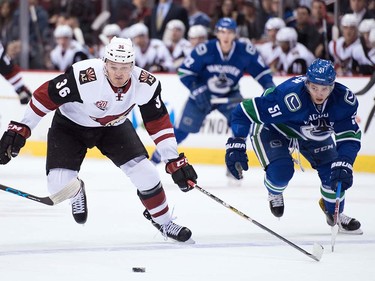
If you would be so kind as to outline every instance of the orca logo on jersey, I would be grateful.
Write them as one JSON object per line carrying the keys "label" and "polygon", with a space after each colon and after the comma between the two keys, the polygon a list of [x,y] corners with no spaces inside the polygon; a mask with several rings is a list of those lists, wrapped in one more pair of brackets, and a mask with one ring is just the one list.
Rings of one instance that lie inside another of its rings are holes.
{"label": "orca logo on jersey", "polygon": [[91,66],[89,69],[83,70],[79,72],[79,81],[81,85],[87,83],[97,80],[95,72],[93,68]]}
{"label": "orca logo on jersey", "polygon": [[154,76],[147,72],[143,70],[142,70],[139,77],[139,81],[142,83],[145,83],[151,86],[151,85],[155,83],[156,79]]}
{"label": "orca logo on jersey", "polygon": [[328,138],[333,134],[334,130],[332,125],[328,124],[328,122],[324,119],[321,118],[305,126],[301,126],[301,133],[306,137],[313,140],[320,141],[324,140]]}

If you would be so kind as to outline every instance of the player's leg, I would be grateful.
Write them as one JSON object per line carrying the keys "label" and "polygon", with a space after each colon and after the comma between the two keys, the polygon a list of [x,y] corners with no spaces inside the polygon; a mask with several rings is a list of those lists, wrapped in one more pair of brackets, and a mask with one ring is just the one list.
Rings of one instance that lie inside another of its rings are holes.
{"label": "player's leg", "polygon": [[170,212],[165,192],[161,182],[160,177],[156,168],[148,159],[148,155],[146,150],[139,137],[133,127],[131,123],[127,121],[122,125],[114,127],[111,131],[104,135],[101,142],[98,146],[101,152],[109,158],[126,174],[137,189],[137,193],[140,200],[146,209],[146,213],[149,214],[149,218],[154,226],[158,228],[164,235],[173,239],[184,242],[188,240],[191,236],[191,231],[186,227],[180,226],[172,222],[172,216]]}
{"label": "player's leg", "polygon": [[251,140],[253,148],[260,163],[265,171],[264,184],[268,191],[268,198],[272,214],[277,217],[281,217],[284,212],[284,204],[283,193],[294,173],[294,165],[291,157],[289,153],[289,140],[272,128],[268,127],[255,126],[250,134],[252,135]]}
{"label": "player's leg", "polygon": [[[87,148],[84,140],[79,136],[83,135],[90,138],[90,133],[86,134],[83,127],[77,126],[59,116],[55,116],[50,129],[49,129],[47,141],[47,157],[46,161],[47,183],[49,192],[53,194],[58,192],[72,180],[78,177],[78,172],[86,154]],[[83,180],[80,180],[81,184],[81,188],[77,194],[77,195],[71,198],[72,212],[73,217],[77,223],[84,224],[87,220],[88,212],[86,196]]]}
{"label": "player's leg", "polygon": [[[331,188],[330,184],[331,164],[333,160],[337,158],[336,146],[332,138],[325,139],[327,140],[316,142],[310,142],[300,141],[300,151],[311,164],[312,168],[316,169],[321,182],[320,190],[322,198],[319,201],[319,205],[325,214],[327,222],[330,226],[333,226],[334,222],[333,216],[335,208],[336,196],[335,192]],[[360,227],[361,225],[359,221],[346,215],[343,213],[345,205],[345,190],[340,193],[339,217],[341,224],[342,230],[347,231],[361,232]]]}

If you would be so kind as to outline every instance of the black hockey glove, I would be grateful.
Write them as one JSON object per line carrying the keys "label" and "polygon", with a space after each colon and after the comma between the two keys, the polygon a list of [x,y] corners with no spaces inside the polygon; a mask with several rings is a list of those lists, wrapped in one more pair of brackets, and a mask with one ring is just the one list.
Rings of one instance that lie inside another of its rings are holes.
{"label": "black hockey glove", "polygon": [[189,185],[187,181],[190,180],[194,182],[195,184],[197,181],[197,175],[192,165],[189,164],[187,159],[184,155],[184,153],[180,153],[178,158],[170,160],[166,165],[166,172],[172,175],[172,178],[182,191],[185,192],[190,191],[193,187]]}
{"label": "black hockey glove", "polygon": [[244,139],[242,138],[236,138],[230,137],[232,138],[229,138],[226,144],[226,152],[225,159],[226,165],[229,171],[233,176],[239,180],[243,178],[242,174],[242,170],[248,170],[248,157],[246,153],[246,144]]}
{"label": "black hockey glove", "polygon": [[341,181],[342,191],[346,190],[351,187],[353,183],[352,166],[351,164],[343,159],[338,158],[332,163],[331,168],[331,174],[330,178],[331,182],[331,188],[334,192],[335,191],[337,190],[338,182]]}
{"label": "black hockey glove", "polygon": [[26,104],[30,101],[32,94],[30,90],[25,86],[23,86],[16,90],[16,91],[19,97],[19,99],[21,104]]}
{"label": "black hockey glove", "polygon": [[0,141],[0,164],[4,165],[10,161],[12,157],[16,157],[21,149],[25,144],[26,140],[31,134],[30,128],[27,125],[13,121],[11,121],[8,126],[8,130],[4,133]]}

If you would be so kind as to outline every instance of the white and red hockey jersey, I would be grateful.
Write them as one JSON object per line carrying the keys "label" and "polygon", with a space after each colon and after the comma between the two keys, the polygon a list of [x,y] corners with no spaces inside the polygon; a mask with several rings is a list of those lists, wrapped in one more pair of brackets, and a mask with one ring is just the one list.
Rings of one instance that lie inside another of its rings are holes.
{"label": "white and red hockey jersey", "polygon": [[105,74],[104,63],[101,59],[90,59],[76,63],[64,73],[41,85],[34,93],[32,99],[27,107],[24,117],[21,122],[33,129],[46,114],[57,109],[66,117],[73,122],[85,127],[116,126],[123,123],[135,106],[139,107],[145,127],[161,154],[163,160],[178,158],[177,146],[172,125],[170,121],[168,112],[161,98],[161,82],[151,74],[143,69],[135,66],[131,74],[130,79],[126,85],[120,88],[112,87]]}

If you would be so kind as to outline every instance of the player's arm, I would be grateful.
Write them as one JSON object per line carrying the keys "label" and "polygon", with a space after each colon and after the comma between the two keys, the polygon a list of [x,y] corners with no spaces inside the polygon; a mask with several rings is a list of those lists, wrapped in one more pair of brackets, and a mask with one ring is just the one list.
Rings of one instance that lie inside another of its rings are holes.
{"label": "player's arm", "polygon": [[139,106],[142,117],[146,130],[156,145],[158,150],[161,155],[161,160],[166,162],[166,172],[172,175],[173,180],[183,192],[189,191],[192,187],[188,183],[189,180],[196,183],[197,175],[193,167],[189,164],[187,159],[183,153],[178,154],[177,148],[177,144],[172,123],[171,123],[169,114],[161,98],[161,86],[159,82],[154,94],[148,103]]}
{"label": "player's arm", "polygon": [[148,133],[154,142],[157,147],[157,149],[160,153],[163,161],[174,158],[178,157],[177,147],[177,143],[175,137],[172,123],[171,123],[169,114],[163,101],[161,97],[161,86],[160,82],[159,82],[153,95],[151,99],[145,104],[139,106],[141,115],[146,129]]}
{"label": "player's arm", "polygon": [[247,66],[246,70],[263,88],[265,90],[269,88],[274,87],[275,85],[273,81],[272,72],[271,70],[264,61],[262,57],[261,57],[253,44],[249,42],[249,43],[246,44],[245,50],[246,56],[249,62]]}
{"label": "player's arm", "polygon": [[178,69],[178,74],[181,82],[191,91],[193,91],[203,86],[208,87],[204,82],[199,82],[200,78],[200,74],[203,70],[205,66],[205,56],[207,53],[207,48],[206,44],[202,43],[197,46],[191,53],[188,57],[185,58],[183,63]]}
{"label": "player's arm", "polygon": [[337,106],[340,110],[335,111],[336,117],[334,127],[337,149],[339,156],[346,159],[352,164],[354,163],[357,154],[360,149],[361,145],[361,131],[356,121],[356,117],[358,106],[358,101],[354,93],[352,93],[349,89],[345,87],[344,90],[345,91],[343,95],[339,95],[344,98],[339,101]]}
{"label": "player's arm", "polygon": [[72,71],[66,73],[61,75],[60,75],[53,79],[44,83],[35,91],[33,96],[26,108],[23,119],[19,122],[11,121],[8,126],[8,130],[3,135],[0,141],[0,164],[6,164],[10,161],[12,157],[16,157],[19,153],[20,149],[25,145],[26,139],[30,137],[32,130],[46,114],[54,110],[64,103],[76,101],[81,102],[74,76]]}
{"label": "player's arm", "polygon": [[44,116],[50,112],[53,111],[63,104],[70,102],[82,102],[74,76],[72,66],[63,74],[59,75],[53,79],[46,82],[36,89],[30,102],[25,111],[24,117],[20,122],[28,125],[32,130]]}
{"label": "player's arm", "polygon": [[23,77],[21,73],[21,69],[18,65],[13,63],[10,57],[6,53],[6,51],[0,43],[0,74],[3,75],[6,80],[11,84],[18,95],[21,104],[27,104],[30,99],[32,94],[30,90],[25,86],[23,81]]}
{"label": "player's arm", "polygon": [[331,166],[331,188],[336,191],[339,180],[341,183],[342,189],[345,190],[351,187],[353,182],[353,177],[352,172],[354,163],[361,146],[361,131],[355,119],[358,106],[358,102],[355,96],[351,91],[347,89],[344,99],[337,107],[341,109],[335,112],[338,118],[335,120],[334,127],[337,148],[338,156],[333,162]]}

